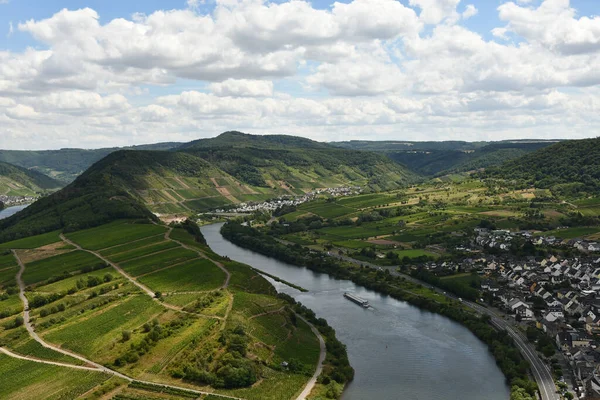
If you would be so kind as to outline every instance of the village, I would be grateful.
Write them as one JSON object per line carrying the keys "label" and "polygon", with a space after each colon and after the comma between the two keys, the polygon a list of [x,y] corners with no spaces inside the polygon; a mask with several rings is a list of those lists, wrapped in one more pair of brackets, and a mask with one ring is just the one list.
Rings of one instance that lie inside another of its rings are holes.
{"label": "village", "polygon": [[245,214],[257,212],[266,212],[270,213],[282,207],[293,207],[314,200],[321,195],[329,195],[334,197],[338,197],[356,195],[362,193],[363,188],[356,186],[351,187],[344,187],[322,188],[311,191],[301,196],[296,197],[289,195],[280,196],[278,198],[262,202],[254,202],[240,203],[229,209],[217,209],[211,214],[221,214],[225,213],[240,214]]}
{"label": "village", "polygon": [[37,200],[37,197],[29,196],[14,196],[0,195],[0,210],[4,207],[8,207],[32,203]]}
{"label": "village", "polygon": [[[468,245],[460,246],[459,250],[471,254],[458,262],[427,262],[424,266],[427,270],[439,276],[460,272],[480,275],[482,299],[489,306],[512,319],[522,327],[530,341],[537,343],[536,347],[549,362],[560,383],[574,392],[581,398],[600,399],[600,307],[600,253],[600,245],[596,242],[580,239],[563,239],[552,236],[536,236],[530,231],[514,232],[476,228],[474,237]],[[529,245],[542,246],[549,252],[546,256],[518,256],[510,253],[512,243],[519,240]],[[556,250],[553,256],[552,249]]]}

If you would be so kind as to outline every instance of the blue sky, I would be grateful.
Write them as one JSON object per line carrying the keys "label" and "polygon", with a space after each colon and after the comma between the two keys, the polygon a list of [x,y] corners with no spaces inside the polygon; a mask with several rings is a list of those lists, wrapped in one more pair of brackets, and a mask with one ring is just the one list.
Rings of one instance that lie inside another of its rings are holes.
{"label": "blue sky", "polygon": [[0,148],[93,147],[135,144],[167,140],[186,140],[215,135],[230,128],[256,133],[289,133],[321,140],[360,139],[441,140],[457,139],[478,140],[535,137],[596,137],[600,123],[600,17],[600,3],[591,0],[356,0],[337,3],[246,0],[215,0],[191,6],[187,1],[56,1],[0,0],[0,28],[5,30],[0,45]]}

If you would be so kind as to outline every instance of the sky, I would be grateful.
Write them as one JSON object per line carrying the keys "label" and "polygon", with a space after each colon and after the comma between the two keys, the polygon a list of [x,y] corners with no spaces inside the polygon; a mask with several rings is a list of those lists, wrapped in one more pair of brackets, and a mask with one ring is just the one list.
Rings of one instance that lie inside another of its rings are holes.
{"label": "sky", "polygon": [[0,0],[0,149],[97,148],[213,137],[229,129],[258,134],[291,134],[322,141],[361,140],[492,140],[534,138],[580,138],[600,136],[600,15],[599,0],[354,0],[345,2],[282,0],[270,2],[262,0],[87,0]]}

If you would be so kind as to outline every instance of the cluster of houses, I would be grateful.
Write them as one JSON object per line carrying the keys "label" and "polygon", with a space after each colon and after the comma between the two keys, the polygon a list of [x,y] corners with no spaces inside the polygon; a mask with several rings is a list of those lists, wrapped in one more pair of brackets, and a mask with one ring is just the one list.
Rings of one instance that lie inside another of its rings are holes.
{"label": "cluster of houses", "polygon": [[26,204],[30,204],[36,201],[38,197],[28,196],[14,196],[0,195],[0,204],[2,204],[6,207],[21,205]]}
{"label": "cluster of houses", "polygon": [[578,250],[582,252],[596,252],[600,251],[600,243],[595,242],[582,239],[564,239],[553,236],[535,236],[533,232],[527,231],[512,232],[508,230],[491,230],[484,228],[475,228],[476,235],[473,240],[473,244],[485,248],[494,248],[502,250],[508,250],[512,242],[516,237],[520,237],[529,242],[537,246],[550,246],[560,248],[566,248],[570,247]]}
{"label": "cluster of houses", "polygon": [[519,261],[496,258],[476,260],[482,267],[479,272],[486,277],[482,281],[481,289],[495,298],[495,303],[519,321],[535,325],[556,341],[557,348],[561,351],[570,365],[574,379],[573,385],[578,393],[588,399],[600,399],[600,338],[596,335],[600,335],[600,258],[588,256],[560,259],[554,256],[539,260],[529,258]]}
{"label": "cluster of houses", "polygon": [[286,206],[296,206],[315,199],[320,195],[327,194],[334,197],[348,196],[360,194],[363,190],[359,187],[336,187],[334,188],[323,188],[314,190],[303,195],[295,197],[291,196],[281,196],[272,200],[261,202],[254,202],[240,203],[234,208],[226,210],[222,209],[215,210],[214,213],[252,213],[257,211],[268,212],[272,212],[281,207]]}

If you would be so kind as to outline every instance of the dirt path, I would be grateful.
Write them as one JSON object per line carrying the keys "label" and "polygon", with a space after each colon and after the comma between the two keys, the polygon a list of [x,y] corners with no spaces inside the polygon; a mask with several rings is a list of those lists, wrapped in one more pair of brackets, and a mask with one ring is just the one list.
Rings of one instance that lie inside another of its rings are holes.
{"label": "dirt path", "polygon": [[30,356],[26,356],[14,353],[5,348],[0,347],[0,352],[8,356],[18,359],[30,361],[45,364],[70,368],[90,371],[99,372],[98,368],[94,367],[89,367],[71,364],[52,361],[46,360],[41,359]]}
{"label": "dirt path", "polygon": [[16,276],[16,278],[19,288],[19,296],[23,304],[24,309],[23,314],[24,324],[30,336],[44,347],[77,359],[93,366],[97,370],[111,374],[130,381],[133,379],[122,374],[112,370],[76,354],[45,342],[34,330],[30,320],[30,313],[28,300],[25,295],[25,285],[22,276],[25,269],[25,266],[19,257],[16,251],[12,249],[12,252],[20,268]]}
{"label": "dirt path", "polygon": [[299,318],[309,325],[312,331],[317,337],[319,341],[320,347],[320,353],[319,358],[315,372],[301,393],[297,396],[296,400],[305,400],[310,394],[317,382],[317,380],[323,369],[323,364],[325,360],[326,356],[326,346],[323,337],[313,324],[312,324],[299,314],[296,314],[298,318]]}
{"label": "dirt path", "polygon": [[271,311],[265,312],[251,316],[249,319],[254,319],[263,316],[273,314],[281,313],[285,308],[285,306],[279,309]]}
{"label": "dirt path", "polygon": [[[207,395],[212,393],[178,386],[138,380],[125,375],[71,352],[45,342],[42,338],[38,336],[30,322],[29,307],[28,300],[25,295],[25,285],[22,277],[25,267],[15,250],[11,250],[19,266],[19,270],[16,277],[19,288],[19,297],[23,303],[24,309],[23,314],[24,324],[30,336],[44,347],[62,354],[75,358],[84,362],[91,367],[80,366],[50,361],[46,361],[27,356],[21,356],[11,352],[4,348],[0,347],[0,352],[12,357],[30,361],[71,368],[102,372],[116,376],[130,382],[136,382],[180,390],[184,390],[201,395]],[[118,270],[121,271],[118,267],[91,251],[85,250],[67,239],[61,234],[61,239],[83,251],[87,251],[106,261]],[[218,394],[218,396],[234,400],[243,400],[245,399],[236,397]],[[125,273],[124,276],[129,277]]]}
{"label": "dirt path", "polygon": [[147,287],[139,282],[129,275],[120,267],[116,264],[107,259],[95,251],[89,250],[83,248],[79,245],[66,238],[63,234],[60,234],[60,238],[66,243],[76,247],[79,250],[87,252],[95,256],[114,268],[122,275],[132,283],[152,298],[155,298],[155,293]]}

